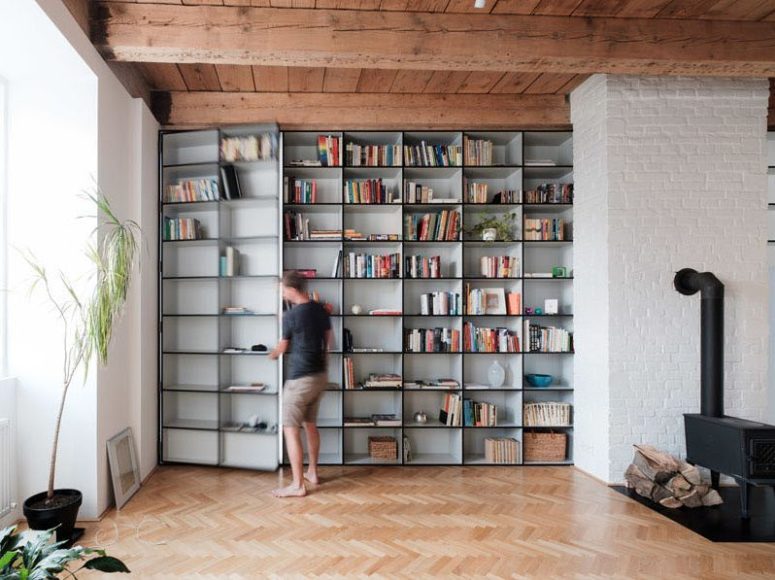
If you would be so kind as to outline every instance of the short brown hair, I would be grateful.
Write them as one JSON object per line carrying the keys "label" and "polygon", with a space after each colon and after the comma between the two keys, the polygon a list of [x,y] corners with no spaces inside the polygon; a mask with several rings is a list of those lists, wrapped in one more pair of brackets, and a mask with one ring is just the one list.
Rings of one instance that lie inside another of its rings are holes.
{"label": "short brown hair", "polygon": [[283,273],[282,282],[283,286],[297,290],[298,292],[305,293],[307,286],[307,280],[295,270],[288,270]]}

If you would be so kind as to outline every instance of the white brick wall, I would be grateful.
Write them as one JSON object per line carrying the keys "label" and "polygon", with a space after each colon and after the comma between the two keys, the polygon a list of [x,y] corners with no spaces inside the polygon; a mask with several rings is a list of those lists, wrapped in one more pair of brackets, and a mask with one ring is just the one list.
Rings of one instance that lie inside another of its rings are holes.
{"label": "white brick wall", "polygon": [[612,76],[595,75],[572,94],[576,194],[575,227],[576,236],[575,325],[578,352],[575,364],[577,418],[575,460],[580,467],[610,482],[620,482],[632,454],[632,443],[648,442],[680,455],[684,452],[682,413],[699,410],[699,297],[682,297],[672,288],[673,272],[683,267],[712,271],[726,284],[725,397],[727,413],[755,419],[764,418],[767,398],[767,345],[766,198],[766,113],[769,86],[762,80]]}

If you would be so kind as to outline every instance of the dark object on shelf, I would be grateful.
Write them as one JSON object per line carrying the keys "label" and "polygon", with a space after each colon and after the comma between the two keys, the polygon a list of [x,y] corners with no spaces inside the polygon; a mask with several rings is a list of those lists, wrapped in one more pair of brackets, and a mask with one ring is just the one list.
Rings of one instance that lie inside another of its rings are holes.
{"label": "dark object on shelf", "polygon": [[769,489],[762,487],[756,487],[751,490],[750,505],[752,516],[748,519],[740,519],[740,494],[735,487],[721,487],[718,491],[724,501],[721,505],[712,507],[700,507],[692,509],[675,509],[667,508],[637,494],[636,490],[621,486],[614,486],[612,489],[713,542],[775,542],[775,529],[772,524],[775,519],[775,494]]}
{"label": "dark object on shelf", "polygon": [[80,491],[73,489],[55,489],[53,498],[50,505],[45,505],[47,492],[41,492],[30,497],[23,503],[23,513],[31,530],[48,530],[56,528],[56,541],[74,541],[78,537],[75,532],[75,525],[79,509],[82,503],[82,495]]}
{"label": "dark object on shelf", "polygon": [[675,290],[685,295],[692,295],[699,291],[701,295],[701,414],[684,414],[687,453],[686,460],[710,469],[712,486],[718,490],[720,472],[733,477],[740,486],[740,514],[742,518],[749,518],[749,504],[751,485],[775,486],[775,426],[732,417],[724,416],[723,387],[723,349],[724,285],[710,272],[699,273],[692,269],[686,268],[677,272],[674,281]]}
{"label": "dark object on shelf", "polygon": [[561,433],[531,431],[523,433],[523,450],[525,462],[561,462],[566,460],[567,440],[567,434]]}
{"label": "dark object on shelf", "polygon": [[251,345],[251,351],[258,352],[266,352],[268,349],[266,345],[262,344]]}
{"label": "dark object on shelf", "polygon": [[353,345],[352,332],[347,328],[343,328],[343,350],[346,352],[353,352]]}
{"label": "dark object on shelf", "polygon": [[550,386],[553,380],[553,376],[546,374],[526,374],[525,377],[526,380],[531,386],[539,388],[544,388]]}
{"label": "dark object on shelf", "polygon": [[223,165],[221,169],[222,197],[227,200],[238,199],[242,199],[242,193],[236,169],[233,165]]}

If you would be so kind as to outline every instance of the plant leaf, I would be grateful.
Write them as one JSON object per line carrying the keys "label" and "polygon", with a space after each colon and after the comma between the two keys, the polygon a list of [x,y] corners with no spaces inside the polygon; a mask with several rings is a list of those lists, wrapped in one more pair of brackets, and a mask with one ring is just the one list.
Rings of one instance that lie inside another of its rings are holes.
{"label": "plant leaf", "polygon": [[84,566],[85,568],[99,571],[107,573],[129,573],[130,571],[122,561],[114,557],[108,556],[101,556],[87,561]]}
{"label": "plant leaf", "polygon": [[14,560],[19,553],[15,551],[10,551],[3,554],[0,558],[0,572]]}

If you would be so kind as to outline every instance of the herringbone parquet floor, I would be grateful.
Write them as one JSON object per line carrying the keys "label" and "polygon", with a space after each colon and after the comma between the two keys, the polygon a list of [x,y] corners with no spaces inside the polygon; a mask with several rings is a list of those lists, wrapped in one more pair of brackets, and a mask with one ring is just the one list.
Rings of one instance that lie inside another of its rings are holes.
{"label": "herringbone parquet floor", "polygon": [[83,545],[107,545],[110,553],[125,560],[138,579],[217,579],[366,576],[380,577],[601,578],[775,578],[775,546],[766,544],[714,544],[649,511],[572,468],[323,468],[324,483],[304,500],[276,500],[268,492],[282,480],[283,475],[193,467],[162,467],[123,510],[110,512],[102,522],[89,525]]}

